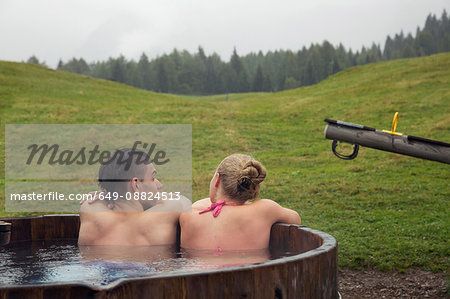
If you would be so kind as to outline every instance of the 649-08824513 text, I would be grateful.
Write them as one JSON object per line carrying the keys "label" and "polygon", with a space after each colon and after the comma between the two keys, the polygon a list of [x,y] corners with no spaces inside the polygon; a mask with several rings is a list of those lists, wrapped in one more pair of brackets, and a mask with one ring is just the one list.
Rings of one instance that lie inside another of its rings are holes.
{"label": "649-08824513 text", "polygon": [[46,193],[39,193],[35,192],[25,193],[10,193],[10,200],[15,201],[61,201],[66,200],[75,201],[75,200],[79,201],[87,199],[91,200],[95,198],[99,200],[171,200],[181,200],[181,192],[127,192],[124,194],[120,194],[117,192],[101,192],[97,191],[85,194],[73,193],[66,194],[54,191],[51,191]]}

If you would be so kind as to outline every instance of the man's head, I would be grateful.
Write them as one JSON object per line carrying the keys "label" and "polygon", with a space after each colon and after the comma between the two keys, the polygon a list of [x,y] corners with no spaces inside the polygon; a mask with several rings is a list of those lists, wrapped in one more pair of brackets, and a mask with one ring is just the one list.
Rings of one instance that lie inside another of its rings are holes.
{"label": "man's head", "polygon": [[[127,192],[131,193],[129,196],[135,192],[152,192],[154,193],[161,189],[162,185],[156,178],[156,171],[154,167],[150,162],[150,157],[143,151],[131,148],[125,148],[116,151],[111,158],[100,166],[98,177],[99,179],[99,186],[107,192],[112,193],[117,192],[121,199],[127,199]],[[133,195],[131,198],[134,199]]]}

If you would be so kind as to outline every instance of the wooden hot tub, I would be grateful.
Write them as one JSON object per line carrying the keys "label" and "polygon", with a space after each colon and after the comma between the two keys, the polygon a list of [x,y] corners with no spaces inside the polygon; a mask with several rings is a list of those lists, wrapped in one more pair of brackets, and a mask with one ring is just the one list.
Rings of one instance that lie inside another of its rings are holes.
{"label": "wooden hot tub", "polygon": [[[282,224],[275,224],[271,230],[270,251],[276,256],[277,252],[296,251],[295,255],[271,260],[257,264],[193,272],[151,277],[122,278],[102,288],[85,282],[11,285],[0,284],[0,299],[9,298],[144,298],[287,298],[338,298],[337,281],[337,242],[333,237],[325,233],[302,226]],[[9,238],[11,243],[23,241],[36,240],[77,239],[80,222],[78,215],[48,215],[32,217],[0,219],[10,225],[0,222],[0,245],[7,243]]]}

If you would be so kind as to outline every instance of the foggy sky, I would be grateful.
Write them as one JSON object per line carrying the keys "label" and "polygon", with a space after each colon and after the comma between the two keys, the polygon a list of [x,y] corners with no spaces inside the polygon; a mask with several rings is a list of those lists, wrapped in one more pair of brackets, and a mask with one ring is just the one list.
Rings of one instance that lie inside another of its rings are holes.
{"label": "foggy sky", "polygon": [[428,13],[434,13],[439,19],[445,8],[449,14],[450,0],[282,0],[278,1],[258,0],[229,0],[225,1],[203,0],[168,0],[164,1],[136,0],[121,1],[117,0],[38,0],[0,0],[0,60],[23,61],[34,55],[54,68],[60,58],[66,61],[74,57],[82,57],[89,62],[116,57],[122,54],[127,58],[137,60],[143,51],[151,58],[170,52],[175,48],[194,53],[200,44],[207,54],[217,53],[227,62],[235,46],[240,56],[252,52],[285,49],[298,50],[302,47],[328,40],[334,45],[341,43],[348,49],[360,50],[362,46],[370,47],[373,41],[382,47],[388,34],[392,36],[403,30],[405,34],[410,32],[414,35],[419,25],[422,29]]}

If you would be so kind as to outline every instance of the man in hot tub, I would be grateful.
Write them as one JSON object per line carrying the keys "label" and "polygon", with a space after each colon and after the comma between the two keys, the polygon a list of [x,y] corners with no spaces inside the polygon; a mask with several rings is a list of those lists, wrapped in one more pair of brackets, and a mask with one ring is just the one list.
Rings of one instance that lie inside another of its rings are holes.
{"label": "man in hot tub", "polygon": [[[178,200],[154,200],[148,196],[157,193],[163,186],[156,177],[156,170],[152,163],[145,163],[141,161],[151,161],[145,152],[135,149],[126,148],[117,151],[110,160],[100,166],[99,173],[99,185],[105,191],[97,196],[94,201],[82,203],[80,207],[80,227],[78,243],[82,245],[126,245],[130,246],[174,244],[176,240],[176,234],[180,212],[190,209],[191,204],[190,200],[179,194],[174,195]],[[123,163],[124,159],[130,159],[131,163]]]}

